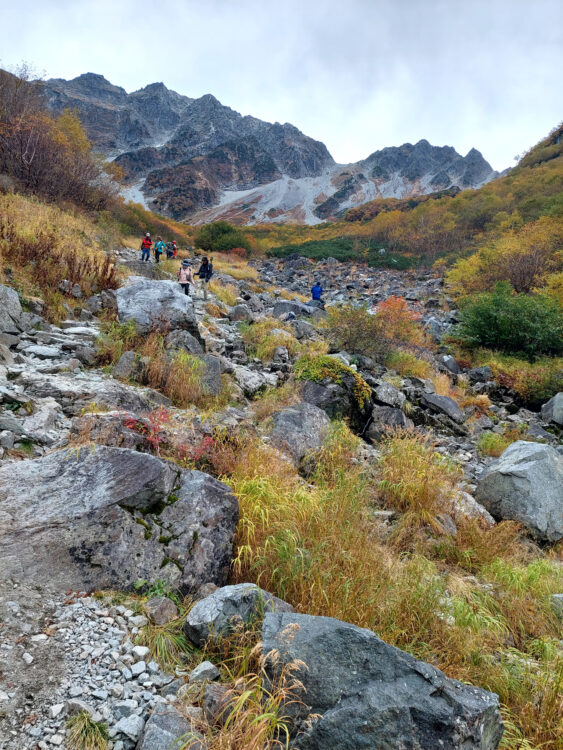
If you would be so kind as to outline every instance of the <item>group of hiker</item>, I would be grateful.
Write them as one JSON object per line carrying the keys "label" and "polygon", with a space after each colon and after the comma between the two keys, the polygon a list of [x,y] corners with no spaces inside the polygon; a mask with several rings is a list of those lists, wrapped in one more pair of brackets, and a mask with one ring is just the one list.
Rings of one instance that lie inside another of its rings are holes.
{"label": "group of hiker", "polygon": [[[203,294],[203,297],[206,301],[208,297],[208,285],[213,273],[213,268],[212,259],[203,257],[198,271],[194,274],[191,265],[191,261],[187,259],[183,260],[177,274],[178,281],[186,295],[190,295],[190,285],[195,285],[195,277],[199,278]],[[160,236],[156,236],[156,240],[153,244],[150,233],[147,232],[141,242],[141,258],[142,262],[150,262],[151,248],[154,254],[155,263],[159,263],[161,255],[165,252],[167,259],[172,259],[177,257],[177,244],[175,240],[165,243]]]}
{"label": "group of hiker", "polygon": [[[213,273],[213,260],[203,256],[199,270],[194,274],[191,265],[191,260],[183,259],[176,276],[186,296],[190,294],[190,285],[195,285],[195,277],[199,278],[204,300],[208,299],[208,285]],[[142,262],[150,262],[151,247],[153,249],[156,263],[160,263],[160,257],[165,251],[167,259],[177,258],[177,250],[176,241],[164,243],[161,237],[157,236],[154,246],[150,235],[147,231],[141,243]],[[317,280],[311,290],[311,298],[307,305],[324,309],[324,302],[322,298],[323,290],[321,283]]]}
{"label": "group of hiker", "polygon": [[142,262],[149,262],[150,260],[151,248],[153,251],[156,264],[160,262],[160,258],[163,253],[166,253],[167,260],[169,259],[177,257],[177,245],[175,240],[171,241],[165,243],[160,236],[156,236],[156,240],[153,244],[150,233],[147,232],[144,237],[141,243]]}

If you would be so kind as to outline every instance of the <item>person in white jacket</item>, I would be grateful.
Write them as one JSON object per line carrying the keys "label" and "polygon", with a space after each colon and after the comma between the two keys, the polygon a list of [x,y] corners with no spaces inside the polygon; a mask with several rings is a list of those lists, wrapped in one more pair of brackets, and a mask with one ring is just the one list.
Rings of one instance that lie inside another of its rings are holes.
{"label": "person in white jacket", "polygon": [[192,270],[189,261],[185,259],[182,262],[177,274],[178,282],[182,287],[186,295],[189,295],[190,289],[190,284],[194,284],[194,278]]}

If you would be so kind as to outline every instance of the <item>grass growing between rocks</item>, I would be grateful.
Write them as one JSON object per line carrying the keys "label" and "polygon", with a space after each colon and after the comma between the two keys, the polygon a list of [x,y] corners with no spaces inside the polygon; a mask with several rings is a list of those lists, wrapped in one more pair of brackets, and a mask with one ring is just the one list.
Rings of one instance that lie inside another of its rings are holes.
{"label": "grass growing between rocks", "polygon": [[[220,472],[239,497],[241,513],[233,572],[233,582],[252,580],[295,606],[298,611],[334,617],[374,630],[382,639],[442,668],[449,676],[498,692],[509,729],[502,746],[511,750],[546,748],[560,750],[563,725],[560,685],[561,627],[550,607],[550,596],[563,587],[563,574],[560,564],[523,539],[517,523],[503,522],[489,529],[482,521],[456,518],[457,536],[446,533],[437,515],[445,513],[459,470],[435,455],[432,446],[409,433],[395,436],[384,446],[382,459],[367,472],[355,460],[358,443],[344,425],[336,424],[316,459],[316,468],[307,485],[274,451],[251,440],[231,451]],[[382,503],[402,511],[402,519],[390,529],[379,523],[372,512]]]}
{"label": "grass growing between rocks", "polygon": [[67,747],[71,750],[104,750],[108,747],[109,733],[106,723],[94,721],[91,716],[87,711],[83,711],[69,718],[67,725],[68,732],[66,737]]}
{"label": "grass growing between rocks", "polygon": [[209,289],[223,303],[231,307],[235,305],[239,294],[238,288],[233,284],[225,284],[219,281],[211,280],[209,283]]}

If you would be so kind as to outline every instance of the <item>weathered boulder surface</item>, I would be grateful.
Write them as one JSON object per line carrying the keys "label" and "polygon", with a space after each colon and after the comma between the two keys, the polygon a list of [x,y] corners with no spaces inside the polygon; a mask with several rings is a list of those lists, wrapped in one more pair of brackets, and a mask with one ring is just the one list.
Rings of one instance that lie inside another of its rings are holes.
{"label": "weathered boulder surface", "polygon": [[140,579],[151,581],[162,579],[184,592],[195,592],[204,582],[225,583],[232,551],[232,541],[238,517],[238,503],[229,488],[208,475],[196,471],[178,472],[177,468],[153,456],[126,449],[102,446],[89,446],[79,449],[58,451],[36,460],[26,460],[0,468],[0,568],[5,576],[20,580],[32,578],[36,583],[66,589],[86,590],[111,587],[129,589]]}
{"label": "weathered boulder surface", "polygon": [[476,500],[488,510],[495,519],[509,519],[519,521],[539,540],[553,542],[557,541],[563,537],[563,456],[554,448],[544,444],[522,441],[517,441],[508,447],[479,482],[475,496]]}
{"label": "weathered boulder surface", "polygon": [[302,385],[301,396],[304,401],[313,405],[321,409],[332,419],[341,418],[351,414],[353,407],[353,399],[352,394],[341,385],[333,382],[318,383],[314,381],[307,381]]}
{"label": "weathered boulder surface", "polygon": [[123,410],[139,414],[144,414],[160,406],[170,405],[170,400],[156,391],[148,388],[143,389],[132,387],[118,381],[109,379],[89,377],[78,378],[72,375],[50,374],[31,371],[20,374],[16,382],[24,386],[26,393],[33,398],[43,398],[52,397],[59,403],[67,416],[76,416],[94,404],[98,407]]}
{"label": "weathered boulder surface", "polygon": [[325,412],[309,403],[303,402],[296,405],[286,408],[274,414],[273,419],[274,425],[271,434],[271,441],[277,447],[290,455],[297,464],[309,453],[320,448],[327,434],[330,421]]}
{"label": "weathered boulder surface", "polygon": [[120,322],[134,321],[140,333],[145,333],[155,326],[165,325],[171,329],[185,329],[201,343],[201,337],[198,327],[193,302],[189,297],[183,294],[178,284],[172,281],[155,281],[137,277],[131,277],[128,284],[116,290],[117,309]]}
{"label": "weathered boulder surface", "polygon": [[[262,646],[264,655],[276,650],[280,657],[268,661],[268,670],[274,678],[289,661],[302,660],[306,666],[297,675],[304,685],[303,704],[295,702],[285,707],[293,719],[294,739],[292,746],[301,750],[356,750],[378,748],[416,748],[420,750],[443,748],[450,750],[496,750],[503,733],[497,696],[484,690],[468,686],[446,677],[441,671],[382,641],[373,632],[331,618],[282,613],[266,613],[262,630]],[[314,722],[305,722],[309,713],[320,715]]]}
{"label": "weathered boulder surface", "polygon": [[234,378],[247,397],[251,398],[268,386],[276,386],[278,381],[276,373],[268,373],[257,370],[253,370],[247,367],[240,365],[236,365],[233,369]]}
{"label": "weathered boulder surface", "polygon": [[184,627],[185,634],[195,645],[201,646],[209,640],[216,640],[227,633],[239,624],[247,624],[269,612],[292,612],[293,608],[287,603],[281,600],[251,583],[242,583],[221,588],[210,595],[196,602],[188,614]]}
{"label": "weathered boulder surface", "polygon": [[545,421],[552,422],[563,427],[563,392],[559,392],[541,407],[541,413],[542,417]]}

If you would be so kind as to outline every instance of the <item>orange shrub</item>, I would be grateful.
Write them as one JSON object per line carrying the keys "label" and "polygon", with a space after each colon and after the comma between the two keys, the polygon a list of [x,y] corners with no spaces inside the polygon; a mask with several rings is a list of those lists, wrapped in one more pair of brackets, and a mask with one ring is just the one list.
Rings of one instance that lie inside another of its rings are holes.
{"label": "orange shrub", "polygon": [[419,345],[427,344],[424,332],[419,322],[420,314],[414,312],[409,309],[404,297],[390,296],[384,301],[378,304],[376,308],[376,320],[382,337],[393,341]]}

